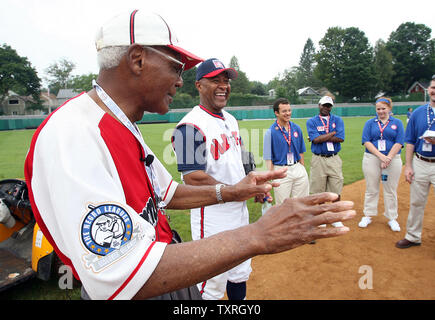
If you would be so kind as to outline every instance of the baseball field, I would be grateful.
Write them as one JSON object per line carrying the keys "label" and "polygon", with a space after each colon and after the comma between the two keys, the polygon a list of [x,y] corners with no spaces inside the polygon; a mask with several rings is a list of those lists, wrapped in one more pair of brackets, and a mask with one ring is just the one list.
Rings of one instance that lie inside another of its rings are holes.
{"label": "baseball field", "polygon": [[[401,176],[398,192],[400,233],[391,231],[383,214],[382,194],[379,202],[378,215],[367,228],[362,229],[357,226],[362,214],[365,186],[361,165],[364,148],[361,144],[361,135],[364,124],[370,117],[344,118],[346,136],[340,155],[343,161],[343,171],[345,182],[342,199],[354,201],[358,216],[345,224],[352,230],[341,238],[319,240],[315,245],[308,245],[280,254],[255,257],[252,264],[253,270],[248,285],[247,299],[282,299],[286,300],[315,299],[361,299],[366,300],[389,299],[435,299],[435,278],[432,273],[435,268],[435,197],[432,189],[426,208],[421,246],[407,249],[398,249],[393,245],[405,235],[407,214],[409,209],[409,186]],[[17,130],[15,131],[0,131],[0,179],[15,178],[23,178],[24,161],[34,130]],[[59,290],[57,277],[48,282],[34,279],[0,294],[0,299],[79,299],[79,287],[69,290]],[[170,143],[174,123],[139,125],[147,143],[173,176],[175,180],[180,181]],[[273,120],[240,121],[241,136],[246,146],[254,154],[258,170],[265,170],[265,165],[262,159],[262,141],[265,130],[271,125]],[[179,211],[169,210],[171,226],[179,232],[185,241],[191,240],[188,210]],[[301,126],[306,142],[305,164],[308,172],[311,156],[310,145],[306,139],[305,118],[292,120]],[[251,222],[256,221],[261,215],[261,206],[249,199],[248,204]],[[405,116],[398,116],[405,124]]]}

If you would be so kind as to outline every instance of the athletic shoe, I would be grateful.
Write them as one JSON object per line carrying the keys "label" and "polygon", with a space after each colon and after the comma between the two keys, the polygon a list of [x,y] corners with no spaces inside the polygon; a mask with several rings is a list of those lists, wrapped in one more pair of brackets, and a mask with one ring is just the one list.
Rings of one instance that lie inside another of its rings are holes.
{"label": "athletic shoe", "polygon": [[362,228],[365,228],[372,222],[370,217],[364,216],[359,223],[358,226]]}
{"label": "athletic shoe", "polygon": [[394,219],[393,219],[389,221],[388,224],[390,227],[392,231],[399,232],[401,230],[399,225],[397,221]]}
{"label": "athletic shoe", "polygon": [[344,227],[343,223],[339,221],[340,222],[336,222],[332,223],[332,226],[336,228],[340,227]]}
{"label": "athletic shoe", "polygon": [[323,225],[319,225],[318,227],[322,227],[322,228],[327,226],[325,225],[327,224],[321,224]]}

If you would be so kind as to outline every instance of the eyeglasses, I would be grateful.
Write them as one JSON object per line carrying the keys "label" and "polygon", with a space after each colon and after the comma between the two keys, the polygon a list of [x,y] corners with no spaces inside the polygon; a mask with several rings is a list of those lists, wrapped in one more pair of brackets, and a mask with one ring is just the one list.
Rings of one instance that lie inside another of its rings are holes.
{"label": "eyeglasses", "polygon": [[178,77],[181,77],[183,72],[184,72],[185,64],[174,58],[152,47],[148,46],[144,46],[144,48],[150,49],[152,51],[159,54],[164,57],[173,62],[181,66],[177,69],[177,73]]}

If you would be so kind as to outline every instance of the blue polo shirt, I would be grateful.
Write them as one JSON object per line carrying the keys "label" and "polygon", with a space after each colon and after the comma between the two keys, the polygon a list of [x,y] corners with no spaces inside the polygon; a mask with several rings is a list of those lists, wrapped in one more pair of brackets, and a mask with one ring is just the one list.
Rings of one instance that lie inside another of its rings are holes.
{"label": "blue polo shirt", "polygon": [[[342,118],[336,115],[330,114],[329,124],[325,119],[321,120],[319,114],[307,120],[306,124],[307,128],[307,131],[310,141],[312,141],[319,136],[325,134],[329,132],[336,131],[335,136],[343,140],[344,141],[345,137],[345,133],[344,124]],[[312,153],[326,155],[338,153],[341,149],[341,143],[333,143],[334,147],[334,151],[328,151],[327,146],[327,142],[317,144],[311,142],[311,149]]]}
{"label": "blue polo shirt", "polygon": [[[410,119],[406,128],[405,137],[405,142],[414,145],[414,151],[425,157],[435,157],[435,145],[432,145],[432,152],[423,151],[423,146],[424,140],[420,138],[426,130],[430,130],[435,131],[435,115],[433,110],[429,103],[418,108],[412,112]],[[429,126],[427,125],[429,120]],[[429,112],[429,118],[428,115],[428,110]]]}
{"label": "blue polo shirt", "polygon": [[289,146],[283,135],[283,132],[288,141],[291,136],[290,150],[293,154],[295,162],[300,161],[300,154],[305,152],[306,150],[305,144],[300,126],[290,121],[290,136],[284,127],[282,132],[275,121],[265,133],[263,144],[263,160],[272,160],[273,165],[287,165],[287,155],[289,152]]}
{"label": "blue polo shirt", "polygon": [[[382,154],[387,155],[395,143],[400,143],[403,147],[404,143],[404,129],[402,121],[396,118],[390,116],[388,121],[389,121],[382,134],[382,139],[386,141],[386,151],[380,151]],[[384,129],[384,124],[378,120],[378,117],[376,117],[367,121],[364,126],[362,136],[362,145],[366,142],[371,142],[378,149],[378,142],[381,138],[381,131],[379,125]],[[370,153],[366,147],[365,152]],[[401,150],[397,153],[400,154]]]}

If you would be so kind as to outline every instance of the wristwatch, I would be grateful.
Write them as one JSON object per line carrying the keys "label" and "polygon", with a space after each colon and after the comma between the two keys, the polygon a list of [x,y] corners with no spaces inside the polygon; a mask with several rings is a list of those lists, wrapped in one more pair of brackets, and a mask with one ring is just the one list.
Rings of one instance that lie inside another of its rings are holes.
{"label": "wristwatch", "polygon": [[222,204],[224,203],[221,192],[221,188],[225,186],[225,184],[219,183],[220,184],[216,184],[216,196],[218,203]]}

